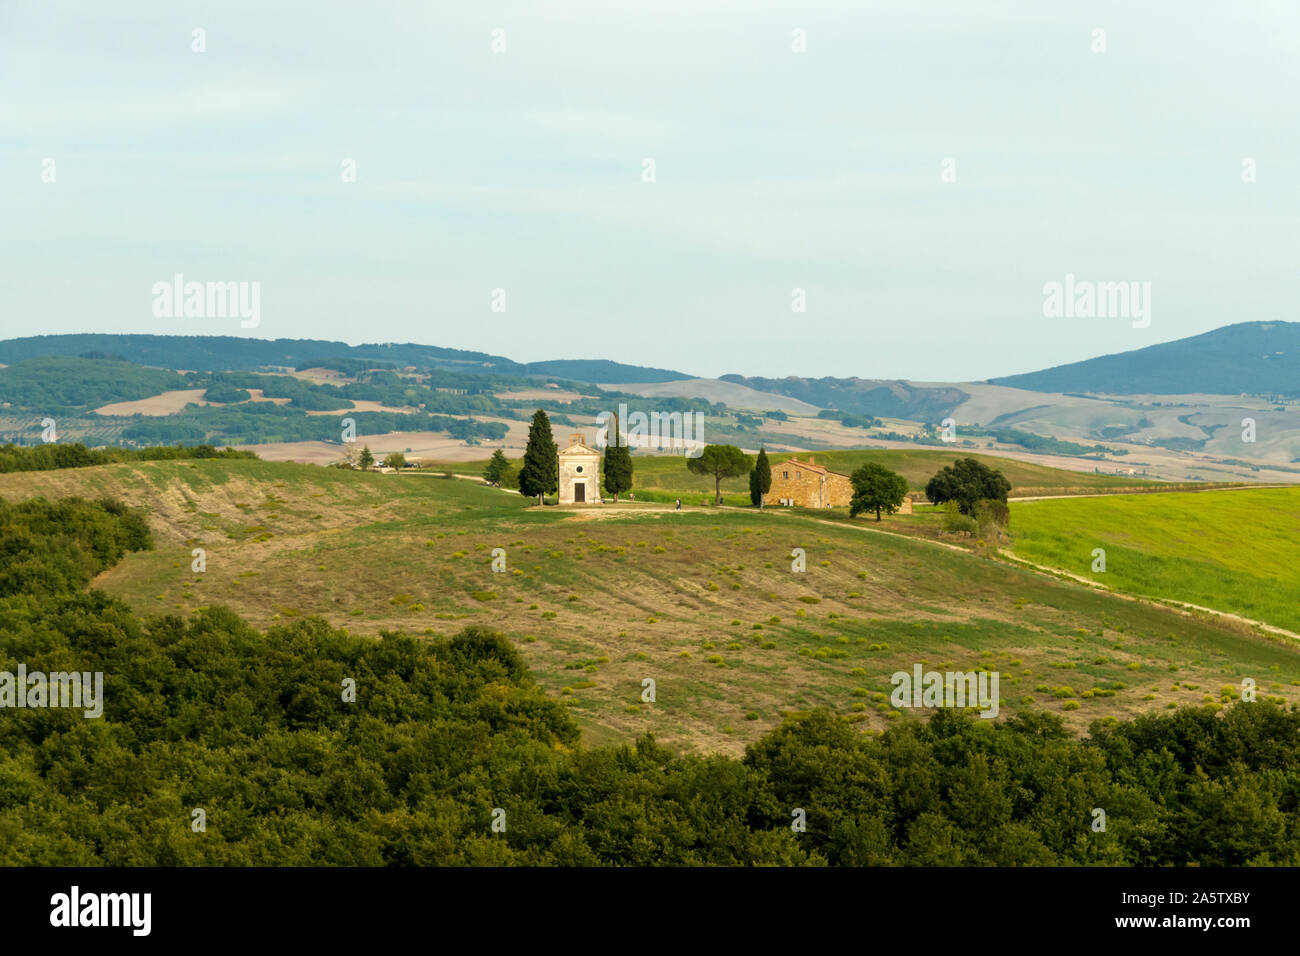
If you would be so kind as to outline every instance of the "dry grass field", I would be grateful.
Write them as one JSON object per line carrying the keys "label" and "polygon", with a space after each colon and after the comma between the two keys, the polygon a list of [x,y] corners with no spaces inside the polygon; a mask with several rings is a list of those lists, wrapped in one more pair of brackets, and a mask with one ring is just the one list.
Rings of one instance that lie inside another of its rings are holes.
{"label": "dry grass field", "polygon": [[[1031,707],[1059,712],[1078,733],[1093,719],[1198,702],[1252,675],[1266,694],[1300,700],[1300,654],[1290,643],[1058,580],[918,537],[881,533],[872,522],[834,522],[788,511],[689,507],[680,512],[644,503],[577,510],[535,506],[511,492],[425,473],[382,475],[264,461],[198,461],[126,464],[55,472],[0,475],[0,496],[111,495],[148,510],[157,548],[125,559],[95,582],[145,614],[189,614],[199,607],[226,604],[258,626],[312,614],[361,634],[444,635],[475,623],[502,630],[520,647],[539,685],[569,705],[591,742],[631,739],[645,731],[686,748],[736,753],[791,712],[828,706],[877,731],[900,716],[887,702],[891,673],[919,664],[941,670],[995,669],[1001,676],[1002,715]],[[938,516],[921,514],[900,521],[921,534]],[[806,551],[806,571],[792,571],[793,548]],[[657,685],[653,704],[640,699],[647,677]],[[192,571],[194,548],[206,553],[206,571]],[[493,551],[500,548],[506,571],[492,571]]]}

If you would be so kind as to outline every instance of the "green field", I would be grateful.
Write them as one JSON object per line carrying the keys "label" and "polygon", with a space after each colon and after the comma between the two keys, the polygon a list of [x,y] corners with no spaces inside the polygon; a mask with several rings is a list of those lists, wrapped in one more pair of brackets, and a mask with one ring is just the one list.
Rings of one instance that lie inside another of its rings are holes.
{"label": "green field", "polygon": [[[1269,488],[1029,502],[1012,505],[1011,528],[1016,556],[1089,578],[1114,589],[1138,595],[1167,598],[1225,611],[1300,632],[1300,488]],[[1092,572],[1093,548],[1105,549],[1106,572]]]}
{"label": "green field", "polygon": [[[314,614],[363,636],[393,630],[417,636],[451,635],[474,623],[502,631],[518,645],[540,687],[569,706],[589,742],[628,741],[647,731],[682,748],[736,753],[789,714],[826,706],[878,731],[902,716],[887,703],[890,673],[921,663],[944,670],[994,669],[1001,673],[1002,714],[1037,708],[1060,714],[1077,733],[1095,719],[1218,699],[1222,687],[1254,675],[1267,695],[1300,700],[1300,656],[1293,644],[1121,598],[923,540],[870,530],[874,522],[833,521],[788,511],[687,507],[681,512],[642,504],[580,509],[538,508],[516,494],[429,474],[382,475],[259,461],[199,461],[124,464],[53,472],[0,475],[0,497],[111,495],[148,510],[158,547],[126,558],[95,581],[143,614],[189,614],[204,606],[227,605],[259,628]],[[1083,507],[1170,498],[1162,495],[1076,501]],[[639,699],[646,676],[658,682],[657,702]],[[791,571],[793,547],[807,550],[806,572]],[[507,572],[491,571],[494,548],[504,548]],[[206,550],[206,571],[190,570],[195,547]],[[918,528],[934,516],[916,515]]]}
{"label": "green field", "polygon": [[[1159,481],[1071,471],[1017,460],[960,451],[921,449],[819,451],[812,453],[817,463],[844,474],[849,474],[868,462],[878,463],[904,476],[913,490],[921,491],[936,472],[960,458],[972,457],[1002,472],[1013,485],[1012,496],[1090,494],[1148,489],[1165,491],[1175,486]],[[634,457],[634,492],[639,500],[669,501],[677,497],[698,499],[713,493],[714,483],[711,478],[689,472],[682,456],[638,456]],[[748,477],[743,476],[723,481],[722,490],[726,503],[740,505],[748,503]],[[487,463],[485,459],[478,462],[428,463],[430,469],[448,469],[464,474],[480,474]],[[791,457],[791,453],[773,453],[768,456],[774,465]],[[809,453],[797,453],[801,460],[807,460]]]}

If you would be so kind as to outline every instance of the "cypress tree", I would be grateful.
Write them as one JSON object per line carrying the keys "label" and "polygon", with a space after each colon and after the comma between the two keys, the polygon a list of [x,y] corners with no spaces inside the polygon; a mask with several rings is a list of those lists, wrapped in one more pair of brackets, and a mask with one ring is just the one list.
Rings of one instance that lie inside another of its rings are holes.
{"label": "cypress tree", "polygon": [[509,463],[502,450],[498,448],[494,452],[484,472],[484,478],[490,484],[500,486],[507,477],[509,470]]}
{"label": "cypress tree", "polygon": [[755,497],[753,492],[757,491],[757,497],[754,503],[761,509],[763,505],[763,496],[770,492],[772,483],[772,474],[770,464],[764,448],[760,448],[754,471],[754,479],[751,483],[751,498]]}
{"label": "cypress tree", "polygon": [[519,489],[525,496],[538,498],[539,504],[544,503],[544,495],[556,493],[558,486],[558,449],[553,439],[549,419],[543,410],[539,409],[534,414],[529,430],[528,439],[519,474]]}
{"label": "cypress tree", "polygon": [[614,444],[606,446],[604,461],[604,486],[613,496],[616,503],[619,495],[632,489],[633,465],[629,448],[621,444],[620,428],[618,419],[616,414],[613,418]]}

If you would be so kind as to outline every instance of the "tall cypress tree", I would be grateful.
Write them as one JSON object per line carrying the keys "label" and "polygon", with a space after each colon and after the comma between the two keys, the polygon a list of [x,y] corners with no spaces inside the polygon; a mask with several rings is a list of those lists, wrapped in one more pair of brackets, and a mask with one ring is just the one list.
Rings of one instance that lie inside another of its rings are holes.
{"label": "tall cypress tree", "polygon": [[604,463],[604,486],[613,496],[616,503],[618,499],[618,495],[631,490],[632,486],[633,465],[629,448],[621,444],[620,428],[617,414],[613,418],[614,445],[606,445]]}
{"label": "tall cypress tree", "polygon": [[522,494],[531,497],[536,496],[544,504],[544,495],[556,493],[558,486],[558,449],[553,439],[549,419],[543,410],[539,409],[534,414],[529,430],[528,439],[519,474],[519,488]]}
{"label": "tall cypress tree", "polygon": [[760,448],[754,471],[753,479],[751,483],[751,497],[761,510],[763,506],[763,497],[771,491],[772,477],[771,467],[764,448]]}

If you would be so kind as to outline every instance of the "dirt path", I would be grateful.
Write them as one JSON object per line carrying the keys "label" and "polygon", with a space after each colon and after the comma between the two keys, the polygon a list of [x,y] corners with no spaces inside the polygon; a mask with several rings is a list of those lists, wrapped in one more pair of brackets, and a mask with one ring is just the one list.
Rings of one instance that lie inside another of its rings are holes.
{"label": "dirt path", "polygon": [[801,517],[811,522],[839,528],[846,528],[860,532],[877,534],[906,540],[922,542],[926,544],[951,550],[974,556],[970,549],[917,535],[909,535],[873,527],[810,517],[803,515],[794,515],[790,512],[772,511],[771,513],[784,517]]}
{"label": "dirt path", "polygon": [[1259,484],[1235,484],[1227,487],[1162,489],[1153,490],[1149,489],[1066,495],[1051,495],[1016,497],[1009,497],[1008,504],[1012,503],[1081,498],[1106,498],[1123,496],[1186,493],[1204,493],[1249,490],[1272,488],[1287,488],[1296,486],[1282,483],[1263,483]]}
{"label": "dirt path", "polygon": [[[1112,589],[1075,573],[1035,563],[1019,557],[1008,549],[999,549],[998,554],[1021,567],[1046,576],[1063,577],[1092,588],[1123,599],[1182,612],[1192,616],[1191,611],[1209,614],[1227,621],[1242,624],[1300,642],[1300,633],[1229,612],[1168,598],[1157,598],[1130,594]],[[849,525],[823,519],[810,518],[813,522],[839,527],[846,527],[860,531],[913,540],[973,555],[969,549],[936,540],[863,526]],[[1103,497],[1099,496],[1063,496],[1068,497]]]}
{"label": "dirt path", "polygon": [[[1018,566],[1036,573],[1058,579],[1062,577],[1122,599],[1165,608],[1191,616],[1195,613],[1209,614],[1227,621],[1248,626],[1300,642],[1300,633],[1229,612],[1177,600],[1128,594],[1105,586],[1075,573],[1035,563],[1019,557],[1007,549],[999,549],[997,554]],[[783,517],[799,517],[814,523],[913,541],[977,557],[970,549],[938,540],[876,528],[817,518],[775,510],[763,512]],[[628,505],[621,504],[604,508],[575,509],[572,513],[585,520],[616,517],[621,514],[676,512],[674,504]],[[1096,497],[1112,497],[1111,493],[1083,495],[1045,496],[1011,499],[1017,501],[1055,500],[1061,498]],[[681,511],[708,511],[713,507],[735,511],[748,510],[724,506],[684,506]],[[1245,486],[1223,489],[1205,489],[1225,491],[1246,488],[1264,488],[1291,487],[1286,484]],[[481,477],[456,474],[456,477],[482,483]],[[1135,492],[1115,492],[1114,494],[1151,494],[1156,492]],[[512,489],[499,489],[516,494]]]}
{"label": "dirt path", "polygon": [[[1032,562],[1019,557],[1008,549],[999,549],[998,554],[1019,566],[1046,576],[1063,577],[1092,588],[1123,599],[1186,613],[1197,612],[1213,615],[1226,621],[1242,624],[1300,642],[1300,633],[1229,612],[1173,599],[1134,595],[1115,590],[1078,574]],[[810,518],[813,522],[839,527],[847,527],[859,531],[918,541],[935,546],[974,555],[969,549],[936,540],[863,526],[849,525],[823,519]]]}

